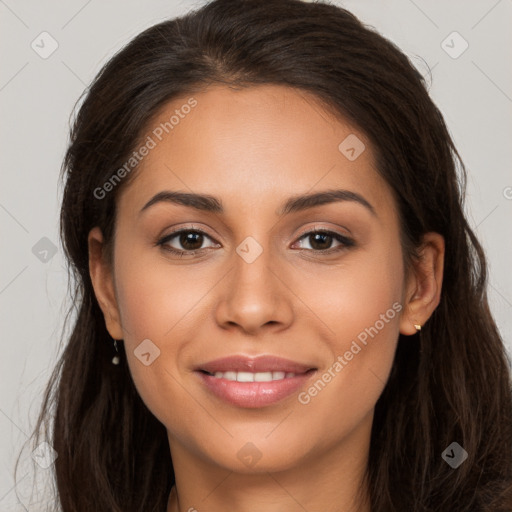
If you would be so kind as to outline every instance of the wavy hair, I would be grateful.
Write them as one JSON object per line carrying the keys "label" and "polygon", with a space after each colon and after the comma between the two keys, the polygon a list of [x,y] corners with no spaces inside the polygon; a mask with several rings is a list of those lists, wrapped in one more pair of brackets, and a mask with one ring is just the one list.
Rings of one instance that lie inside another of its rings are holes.
{"label": "wavy hair", "polygon": [[[327,3],[292,0],[214,0],[183,16],[156,24],[138,35],[105,64],[83,96],[75,117],[62,171],[64,186],[61,214],[61,235],[72,283],[72,329],[46,390],[34,435],[38,443],[43,425],[49,430],[48,441],[58,453],[54,466],[57,502],[64,512],[165,512],[174,476],[166,429],[149,411],[136,391],[124,356],[119,367],[110,364],[114,351],[89,275],[87,235],[93,227],[100,226],[108,249],[113,244],[117,195],[136,174],[136,170],[102,200],[93,195],[131,155],[150,120],[168,101],[200,91],[212,83],[243,88],[258,84],[280,84],[313,94],[326,109],[360,129],[373,144],[379,172],[392,189],[399,213],[403,254],[409,269],[425,232],[434,231],[445,237],[444,279],[440,303],[419,335],[400,337],[390,377],[376,405],[366,477],[369,486],[372,512],[503,512],[512,510],[512,393],[509,357],[488,305],[486,255],[464,216],[466,171],[441,114],[429,96],[426,81],[408,58],[392,43],[344,9]],[[468,459],[455,470],[442,459],[441,454],[455,440],[468,452]]]}

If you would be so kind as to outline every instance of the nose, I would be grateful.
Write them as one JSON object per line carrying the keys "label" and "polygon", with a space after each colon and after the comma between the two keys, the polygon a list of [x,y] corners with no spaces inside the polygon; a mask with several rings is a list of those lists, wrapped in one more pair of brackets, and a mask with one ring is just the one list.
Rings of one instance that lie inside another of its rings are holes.
{"label": "nose", "polygon": [[291,324],[293,317],[293,295],[287,282],[287,275],[271,250],[267,247],[253,260],[254,255],[261,251],[255,243],[247,245],[241,244],[238,251],[233,255],[233,265],[223,281],[219,290],[219,295],[215,311],[216,322],[222,329],[239,329],[245,333],[254,335],[264,330],[270,329],[274,332],[287,328]]}

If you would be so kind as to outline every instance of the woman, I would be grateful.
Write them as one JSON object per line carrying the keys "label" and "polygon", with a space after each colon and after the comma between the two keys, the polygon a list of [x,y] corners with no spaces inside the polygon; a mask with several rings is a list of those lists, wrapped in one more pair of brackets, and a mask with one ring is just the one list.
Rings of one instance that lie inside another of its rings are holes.
{"label": "woman", "polygon": [[421,75],[395,46],[337,6],[293,0],[216,0],[181,18],[163,22],[143,32],[106,64],[88,91],[78,112],[64,166],[65,186],[61,218],[62,238],[76,283],[77,316],[69,341],[51,380],[36,431],[53,418],[51,444],[58,454],[55,469],[58,497],[63,511],[216,511],[228,508],[239,511],[510,511],[512,507],[512,400],[509,361],[486,299],[486,260],[463,212],[465,171],[442,117],[428,95]]}

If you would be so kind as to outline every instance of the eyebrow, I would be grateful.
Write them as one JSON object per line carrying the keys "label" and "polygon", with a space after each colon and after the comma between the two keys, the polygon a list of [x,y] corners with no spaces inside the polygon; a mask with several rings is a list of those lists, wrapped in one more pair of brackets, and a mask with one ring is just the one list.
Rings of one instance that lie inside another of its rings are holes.
{"label": "eyebrow", "polygon": [[[358,193],[342,189],[336,189],[301,195],[290,197],[276,213],[280,217],[292,213],[307,210],[321,205],[339,202],[354,202],[359,204],[369,210],[372,215],[377,217],[375,209],[365,198]],[[213,196],[200,194],[171,191],[162,191],[153,196],[142,208],[139,214],[156,204],[161,202],[177,204],[193,208],[197,210],[221,214],[225,212],[222,205],[222,201]]]}

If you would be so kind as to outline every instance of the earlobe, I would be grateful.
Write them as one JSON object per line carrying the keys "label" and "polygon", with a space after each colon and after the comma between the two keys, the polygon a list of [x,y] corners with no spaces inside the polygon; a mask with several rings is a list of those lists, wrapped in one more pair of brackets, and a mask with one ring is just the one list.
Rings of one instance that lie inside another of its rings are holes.
{"label": "earlobe", "polygon": [[441,296],[444,266],[445,245],[444,238],[439,233],[431,232],[424,235],[418,261],[414,262],[414,269],[412,269],[405,299],[404,310],[400,322],[400,333],[406,335],[413,335],[426,323],[439,304]]}
{"label": "earlobe", "polygon": [[123,334],[115,291],[112,271],[105,257],[103,236],[99,227],[95,227],[89,233],[88,240],[89,262],[89,271],[96,298],[103,313],[107,330],[114,340],[118,340],[123,339]]}

